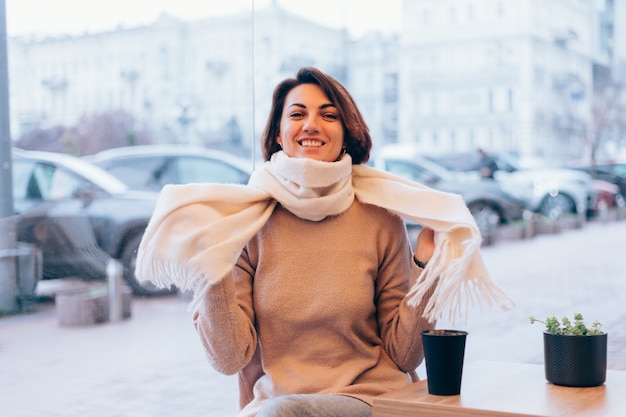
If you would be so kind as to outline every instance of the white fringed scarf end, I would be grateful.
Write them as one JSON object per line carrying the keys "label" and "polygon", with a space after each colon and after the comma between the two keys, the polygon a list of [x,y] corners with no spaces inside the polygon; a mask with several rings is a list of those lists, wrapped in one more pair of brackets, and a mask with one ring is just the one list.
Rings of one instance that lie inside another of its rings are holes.
{"label": "white fringed scarf end", "polygon": [[464,255],[454,255],[455,251],[452,244],[443,237],[441,243],[416,282],[412,287],[407,295],[409,305],[417,306],[427,293],[433,292],[425,307],[423,316],[432,322],[442,319],[446,319],[454,324],[457,318],[468,318],[470,310],[477,307],[482,309],[486,305],[497,304],[504,310],[509,310],[513,305],[512,300],[483,273],[484,269],[483,265],[472,265],[476,262],[483,262],[479,257],[469,256],[479,250],[481,243],[481,237],[473,237],[463,241],[463,249]]}

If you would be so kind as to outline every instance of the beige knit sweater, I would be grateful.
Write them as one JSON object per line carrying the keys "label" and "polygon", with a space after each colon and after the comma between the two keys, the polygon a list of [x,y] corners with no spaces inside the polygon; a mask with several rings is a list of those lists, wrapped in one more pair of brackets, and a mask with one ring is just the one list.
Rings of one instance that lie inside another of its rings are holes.
{"label": "beige knit sweater", "polygon": [[423,358],[420,330],[434,327],[422,315],[430,293],[416,306],[408,305],[406,294],[421,271],[412,261],[412,254],[403,221],[387,210],[355,200],[346,212],[317,222],[300,219],[279,205],[265,225],[244,248],[233,272],[224,279],[209,287],[194,311],[194,322],[210,362],[219,372],[239,375],[241,417],[254,416],[265,399],[289,393],[331,393],[349,395],[371,404],[374,396],[406,386]]}

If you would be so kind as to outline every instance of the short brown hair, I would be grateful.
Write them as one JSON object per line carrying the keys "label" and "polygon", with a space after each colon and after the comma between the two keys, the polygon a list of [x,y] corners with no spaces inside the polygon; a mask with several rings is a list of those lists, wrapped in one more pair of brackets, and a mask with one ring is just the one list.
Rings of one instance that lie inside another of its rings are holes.
{"label": "short brown hair", "polygon": [[273,154],[281,149],[277,142],[280,131],[280,123],[287,94],[294,88],[303,84],[313,84],[319,86],[338,110],[344,130],[344,144],[347,153],[351,155],[353,164],[360,164],[368,161],[372,146],[372,142],[369,130],[356,104],[350,94],[338,81],[314,67],[304,67],[298,71],[295,78],[288,78],[277,85],[274,90],[271,109],[261,140],[261,146],[265,161],[269,160]]}

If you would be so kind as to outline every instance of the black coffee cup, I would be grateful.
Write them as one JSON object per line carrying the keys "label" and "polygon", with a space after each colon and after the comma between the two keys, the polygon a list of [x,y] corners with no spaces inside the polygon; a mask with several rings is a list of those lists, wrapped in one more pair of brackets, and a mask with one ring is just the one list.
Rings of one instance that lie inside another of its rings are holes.
{"label": "black coffee cup", "polygon": [[445,329],[441,330],[429,330],[421,332],[423,343],[425,356],[428,390],[431,395],[443,395],[447,396],[460,394],[465,347],[467,331]]}

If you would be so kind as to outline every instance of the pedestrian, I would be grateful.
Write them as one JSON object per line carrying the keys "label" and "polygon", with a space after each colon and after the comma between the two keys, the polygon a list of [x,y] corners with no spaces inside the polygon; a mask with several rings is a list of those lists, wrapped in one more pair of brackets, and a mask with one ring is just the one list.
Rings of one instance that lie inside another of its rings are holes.
{"label": "pedestrian", "polygon": [[487,179],[494,179],[494,174],[498,167],[497,163],[494,158],[487,154],[483,149],[479,148],[477,151],[479,158],[479,170],[482,178]]}
{"label": "pedestrian", "polygon": [[[433,328],[438,317],[460,309],[462,292],[478,291],[492,301],[506,298],[489,279],[479,254],[480,235],[469,211],[459,195],[440,192],[364,165],[373,144],[367,127],[350,94],[333,78],[315,68],[301,68],[295,78],[286,79],[275,87],[270,114],[260,142],[266,163],[252,174],[248,185],[210,184],[169,185],[164,188],[138,251],[136,276],[161,284],[194,289],[193,321],[211,364],[224,374],[239,374],[240,416],[370,416],[373,397],[405,386],[417,379],[415,370],[424,357],[420,331]],[[423,224],[413,254],[402,216]]]}

